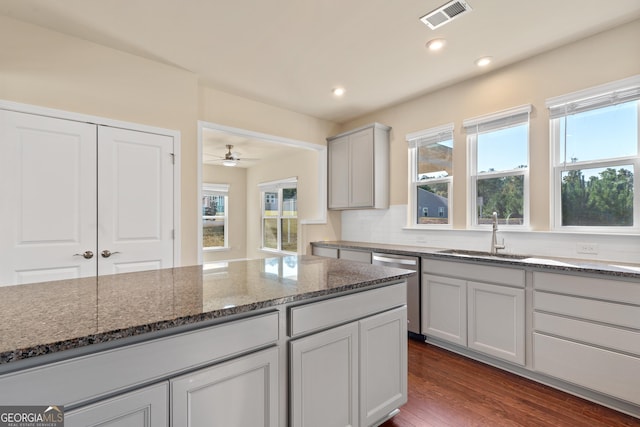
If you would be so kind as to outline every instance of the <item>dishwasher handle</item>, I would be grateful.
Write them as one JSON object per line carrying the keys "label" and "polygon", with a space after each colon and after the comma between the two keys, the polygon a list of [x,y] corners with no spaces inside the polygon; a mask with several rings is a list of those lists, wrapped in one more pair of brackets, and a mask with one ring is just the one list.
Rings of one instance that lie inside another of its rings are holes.
{"label": "dishwasher handle", "polygon": [[372,256],[374,261],[384,262],[389,263],[406,265],[413,266],[417,266],[417,261],[414,259],[396,258],[386,257],[375,254]]}

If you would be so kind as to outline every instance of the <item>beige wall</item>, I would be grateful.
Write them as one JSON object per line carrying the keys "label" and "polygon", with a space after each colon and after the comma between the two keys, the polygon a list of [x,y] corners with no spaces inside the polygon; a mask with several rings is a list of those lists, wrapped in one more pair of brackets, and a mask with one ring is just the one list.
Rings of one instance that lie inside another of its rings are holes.
{"label": "beige wall", "polygon": [[[533,229],[544,230],[549,225],[548,174],[548,122],[544,102],[546,98],[640,73],[640,56],[637,51],[640,34],[640,20],[498,70],[486,72],[476,78],[338,126],[333,123],[229,94],[200,84],[197,77],[189,72],[0,16],[0,99],[24,103],[177,130],[181,132],[181,227],[182,265],[192,264],[197,261],[197,219],[199,203],[197,199],[197,119],[205,121],[323,145],[327,136],[374,121],[392,126],[391,176],[391,204],[407,204],[407,147],[404,138],[407,133],[450,122],[455,122],[454,172],[466,170],[466,154],[464,136],[459,130],[463,119],[527,103],[534,105],[531,123],[531,217]],[[327,225],[306,225],[300,232],[301,249],[306,250],[310,241],[340,237],[340,212],[329,212]],[[466,181],[457,179],[454,185],[454,227],[464,228],[466,221]],[[297,175],[302,183],[316,178],[318,171],[305,168],[284,169],[279,163],[280,173],[288,176]],[[314,209],[306,205],[310,199],[304,198],[299,207],[301,212]],[[247,239],[247,250],[256,245]],[[296,159],[301,164],[308,164],[306,160]]]}
{"label": "beige wall", "polygon": [[0,16],[0,99],[171,129],[181,131],[182,199],[181,203],[182,261],[185,265],[194,263],[197,255],[195,242],[196,234],[196,171],[195,167],[197,128],[198,82],[196,76],[191,73],[24,23]]}
{"label": "beige wall", "polygon": [[[181,265],[196,264],[198,255],[197,240],[198,190],[197,173],[197,121],[202,120],[324,145],[325,137],[334,133],[337,126],[332,123],[228,94],[201,86],[196,75],[189,72],[5,17],[0,15],[0,99],[170,129],[179,131],[181,135]],[[339,216],[331,215],[338,225],[312,225],[307,235],[337,238],[335,229],[339,232]],[[315,177],[315,171],[301,171],[303,175],[310,172]]]}
{"label": "beige wall", "polygon": [[[326,137],[335,134],[338,128],[337,124],[233,95],[205,86],[200,86],[199,119],[207,122],[319,145],[326,145]],[[297,176],[299,180],[299,195],[298,206],[300,219],[316,219],[318,178],[318,163],[317,152],[312,150],[300,150],[294,158],[277,160],[272,162],[263,162],[247,170],[247,238],[246,249],[248,258],[265,257],[267,253],[259,251],[261,241],[259,196],[257,187],[259,183]],[[309,242],[319,240],[335,240],[340,236],[340,212],[330,212],[326,224],[310,224],[299,226],[299,253],[307,253],[309,249]]]}
{"label": "beige wall", "polygon": [[467,154],[465,136],[461,129],[463,119],[486,114],[524,104],[533,104],[530,129],[531,225],[533,230],[548,230],[550,225],[549,182],[549,137],[548,114],[544,104],[547,98],[567,93],[627,77],[640,73],[640,19],[619,28],[567,45],[498,70],[486,72],[475,78],[395,106],[365,116],[344,124],[340,130],[346,130],[376,121],[392,127],[391,158],[391,205],[408,204],[408,171],[406,134],[431,127],[453,122],[455,126],[454,135],[454,228],[465,228],[467,223],[467,181],[463,179],[466,168]]}
{"label": "beige wall", "polygon": [[203,165],[202,175],[203,179],[203,183],[222,184],[228,184],[229,188],[228,199],[229,199],[228,210],[228,236],[229,250],[203,252],[203,262],[211,261],[235,259],[244,259],[247,255],[247,235],[246,231],[247,205],[246,191],[247,183],[247,169],[212,165]]}

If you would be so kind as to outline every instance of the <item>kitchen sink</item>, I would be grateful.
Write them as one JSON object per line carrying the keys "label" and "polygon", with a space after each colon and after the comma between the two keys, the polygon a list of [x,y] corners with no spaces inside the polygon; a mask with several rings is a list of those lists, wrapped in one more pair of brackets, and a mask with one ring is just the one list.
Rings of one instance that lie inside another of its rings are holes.
{"label": "kitchen sink", "polygon": [[466,250],[454,249],[445,250],[439,251],[436,253],[446,254],[476,257],[493,258],[506,259],[521,260],[526,259],[531,257],[524,255],[518,255],[514,254],[502,253],[491,254],[490,252],[480,251]]}

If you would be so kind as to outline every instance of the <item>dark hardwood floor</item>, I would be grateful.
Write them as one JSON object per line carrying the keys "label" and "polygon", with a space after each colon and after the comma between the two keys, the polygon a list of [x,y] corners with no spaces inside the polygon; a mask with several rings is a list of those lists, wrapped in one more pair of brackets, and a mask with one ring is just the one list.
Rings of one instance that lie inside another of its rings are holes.
{"label": "dark hardwood floor", "polygon": [[408,380],[408,402],[394,418],[384,423],[382,427],[445,427],[483,426],[572,427],[587,426],[591,427],[640,426],[640,419],[635,418],[515,375],[428,344],[409,339]]}

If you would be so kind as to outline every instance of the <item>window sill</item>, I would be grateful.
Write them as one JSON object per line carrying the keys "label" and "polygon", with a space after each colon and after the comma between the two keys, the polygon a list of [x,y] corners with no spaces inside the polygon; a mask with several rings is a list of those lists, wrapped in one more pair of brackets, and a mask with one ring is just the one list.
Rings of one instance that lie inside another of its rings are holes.
{"label": "window sill", "polygon": [[259,251],[274,255],[283,256],[293,256],[297,255],[297,252],[280,251],[275,249],[265,248],[259,248]]}
{"label": "window sill", "polygon": [[210,248],[203,248],[202,251],[205,252],[220,252],[229,251],[232,249],[229,247],[214,247]]}

